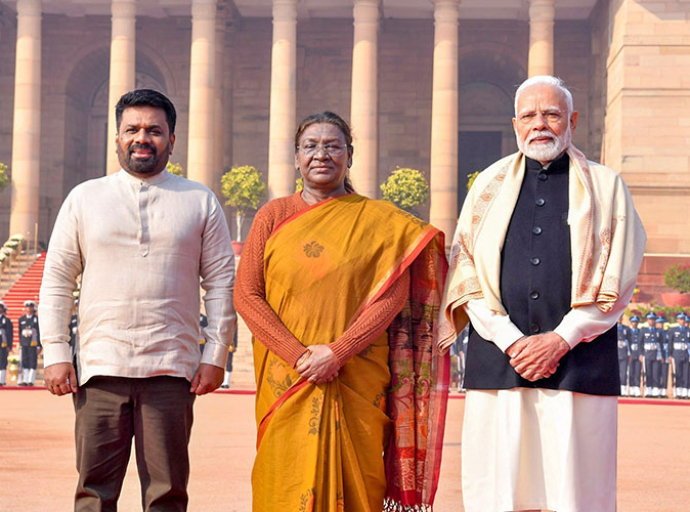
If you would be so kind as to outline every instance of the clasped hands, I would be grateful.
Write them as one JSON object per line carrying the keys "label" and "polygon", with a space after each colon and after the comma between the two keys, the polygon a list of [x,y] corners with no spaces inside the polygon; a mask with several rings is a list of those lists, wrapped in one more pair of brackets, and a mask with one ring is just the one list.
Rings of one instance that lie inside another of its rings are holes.
{"label": "clasped hands", "polygon": [[510,364],[521,377],[532,382],[552,376],[558,368],[560,359],[571,349],[564,339],[554,332],[547,333],[524,337],[515,342],[506,350],[506,354],[511,357]]}
{"label": "clasped hands", "polygon": [[296,369],[302,378],[313,384],[319,384],[332,381],[339,375],[340,363],[333,351],[328,345],[312,345],[307,347],[307,351],[298,359]]}

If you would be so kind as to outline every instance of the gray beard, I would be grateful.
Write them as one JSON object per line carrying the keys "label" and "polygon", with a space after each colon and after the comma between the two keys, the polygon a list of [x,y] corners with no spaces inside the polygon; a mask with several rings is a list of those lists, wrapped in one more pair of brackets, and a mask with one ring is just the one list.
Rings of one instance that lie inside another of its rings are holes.
{"label": "gray beard", "polygon": [[541,162],[550,162],[556,159],[570,146],[571,138],[571,129],[569,125],[567,130],[562,136],[558,137],[554,136],[554,140],[547,144],[541,144],[537,146],[531,146],[528,142],[523,143],[516,137],[518,148],[524,155],[534,160]]}

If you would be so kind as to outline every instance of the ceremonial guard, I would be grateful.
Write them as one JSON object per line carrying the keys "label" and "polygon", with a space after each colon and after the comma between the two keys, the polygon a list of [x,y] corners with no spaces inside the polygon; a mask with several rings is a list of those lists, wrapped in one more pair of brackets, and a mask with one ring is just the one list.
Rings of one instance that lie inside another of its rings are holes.
{"label": "ceremonial guard", "polygon": [[641,382],[641,373],[643,353],[643,343],[641,330],[638,327],[640,319],[638,316],[631,316],[630,321],[631,325],[629,333],[630,350],[631,358],[629,369],[629,382],[630,396],[641,396],[640,384]]}
{"label": "ceremonial guard", "polygon": [[208,319],[205,314],[200,314],[200,327],[199,342],[200,352],[203,354],[206,342],[206,334],[205,330],[208,325]]}
{"label": "ceremonial guard", "polygon": [[[71,318],[69,327],[70,331],[70,337],[69,341],[70,351],[71,356],[74,356],[75,351],[78,344],[78,315],[76,311]],[[76,303],[75,305],[75,310],[76,310]]]}
{"label": "ceremonial guard", "polygon": [[667,398],[668,379],[670,363],[670,355],[669,338],[665,329],[665,318],[659,315],[656,319],[656,328],[661,343],[662,351],[662,357],[660,365],[660,397]]}
{"label": "ceremonial guard", "polygon": [[6,306],[4,302],[0,302],[0,386],[6,385],[6,373],[8,362],[8,355],[13,347],[13,324],[6,316]]}
{"label": "ceremonial guard", "polygon": [[41,349],[39,326],[38,318],[35,313],[36,303],[30,300],[24,301],[24,315],[19,318],[19,340],[21,348],[22,374],[22,383],[19,385],[28,386],[33,386],[35,382],[36,371],[37,367],[38,353]]}
{"label": "ceremonial guard", "polygon": [[228,357],[226,363],[223,382],[220,387],[223,389],[229,389],[230,387],[233,368],[233,357],[237,347],[238,343],[238,330],[236,327],[235,331],[232,344],[228,348]]}
{"label": "ceremonial guard", "polygon": [[628,372],[631,358],[630,341],[630,328],[624,325],[622,322],[623,317],[621,316],[618,321],[617,332],[617,337],[618,357],[620,381],[621,392],[621,396],[628,396]]}
{"label": "ceremonial guard", "polygon": [[688,318],[684,313],[680,313],[676,316],[679,326],[672,329],[668,332],[670,354],[674,377],[675,377],[674,394],[675,398],[687,399],[689,395],[688,390],[690,387],[690,330],[687,325]]}
{"label": "ceremonial guard", "polygon": [[661,378],[661,363],[663,356],[663,349],[660,334],[655,326],[656,314],[650,311],[646,316],[648,326],[642,329],[643,359],[643,364],[645,379],[645,388],[644,397],[651,396],[658,397],[660,392]]}

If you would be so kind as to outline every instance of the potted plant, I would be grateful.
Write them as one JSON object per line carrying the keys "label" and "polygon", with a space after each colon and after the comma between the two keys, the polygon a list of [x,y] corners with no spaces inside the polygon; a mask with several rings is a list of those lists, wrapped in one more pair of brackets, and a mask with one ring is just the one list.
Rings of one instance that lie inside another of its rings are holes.
{"label": "potted plant", "polygon": [[397,168],[380,187],[383,194],[383,199],[391,202],[403,210],[409,212],[414,208],[425,203],[429,198],[429,187],[425,178],[421,172],[417,170],[408,168]]}
{"label": "potted plant", "polygon": [[225,204],[230,206],[235,210],[236,222],[236,239],[233,243],[233,249],[237,255],[240,255],[243,247],[242,236],[242,226],[245,218],[250,211],[256,211],[262,198],[266,195],[266,186],[259,171],[254,166],[240,166],[234,167],[224,173],[221,179],[221,192],[226,199]]}
{"label": "potted plant", "polygon": [[8,365],[7,370],[8,378],[8,382],[16,382],[18,377],[19,371],[19,362],[20,360],[18,355],[8,355]]}
{"label": "potted plant", "polygon": [[690,263],[680,263],[668,267],[664,273],[664,285],[676,291],[675,293],[662,293],[661,297],[664,303],[668,306],[675,306],[690,307]]}
{"label": "potted plant", "polygon": [[9,185],[8,166],[5,164],[0,162],[0,191],[4,189]]}
{"label": "potted plant", "polygon": [[468,193],[474,183],[480,172],[481,171],[476,171],[472,173],[467,175],[468,179],[468,181],[466,187]]}
{"label": "potted plant", "polygon": [[181,164],[177,163],[168,162],[166,165],[166,170],[171,174],[182,177],[186,177],[183,168]]}

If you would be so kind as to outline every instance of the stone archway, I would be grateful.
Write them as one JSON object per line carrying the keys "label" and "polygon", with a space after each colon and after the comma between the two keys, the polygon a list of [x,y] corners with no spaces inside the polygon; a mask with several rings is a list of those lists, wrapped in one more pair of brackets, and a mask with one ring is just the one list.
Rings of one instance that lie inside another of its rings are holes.
{"label": "stone archway", "polygon": [[[106,159],[107,137],[115,137],[114,133],[108,133],[109,51],[108,47],[101,47],[84,56],[73,69],[67,81],[65,93],[66,102],[65,106],[64,191],[68,191],[80,182],[105,175],[106,171]],[[167,94],[166,82],[161,71],[147,55],[137,51],[136,88],[152,88]]]}
{"label": "stone archway", "polygon": [[496,45],[473,46],[469,49],[460,52],[459,61],[459,117],[458,208],[462,206],[466,193],[467,175],[473,172],[484,169],[487,165],[516,150],[515,141],[511,121],[514,112],[513,103],[513,95],[516,88],[526,77],[526,70],[509,49]]}

